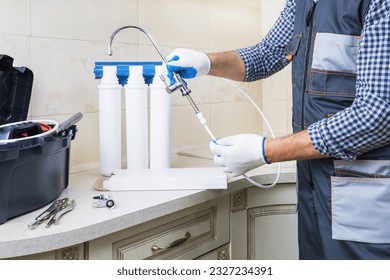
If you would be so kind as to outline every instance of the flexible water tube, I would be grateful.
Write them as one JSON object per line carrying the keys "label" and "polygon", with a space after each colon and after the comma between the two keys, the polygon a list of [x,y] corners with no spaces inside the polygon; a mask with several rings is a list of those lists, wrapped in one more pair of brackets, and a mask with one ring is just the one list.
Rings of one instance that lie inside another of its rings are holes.
{"label": "flexible water tube", "polygon": [[[261,116],[271,134],[272,138],[276,139],[273,130],[264,114],[258,106],[254,101],[245,91],[229,80],[223,79],[224,80],[229,84],[235,88],[243,95],[247,98],[256,109]],[[276,177],[273,183],[268,185],[264,185],[255,181],[251,178],[246,175],[247,174],[243,174],[243,177],[256,186],[259,187],[267,189],[274,187],[277,183],[280,177],[281,171],[281,163],[278,163],[278,169]]]}
{"label": "flexible water tube", "polygon": [[[245,91],[229,80],[225,79],[222,79],[226,82],[238,90],[241,94],[245,96],[256,109],[264,121],[273,138],[275,138],[274,132],[273,131],[267,119],[264,114],[255,102]],[[278,163],[278,169],[276,177],[273,183],[268,185],[264,185],[258,182],[257,182],[245,174],[242,175],[243,177],[255,186],[265,189],[268,189],[274,187],[277,183],[280,177],[281,171],[281,165],[282,164]],[[206,123],[207,123],[206,120],[201,112],[199,112],[196,114],[201,124],[202,124],[213,141],[216,142],[217,140],[209,128]]]}

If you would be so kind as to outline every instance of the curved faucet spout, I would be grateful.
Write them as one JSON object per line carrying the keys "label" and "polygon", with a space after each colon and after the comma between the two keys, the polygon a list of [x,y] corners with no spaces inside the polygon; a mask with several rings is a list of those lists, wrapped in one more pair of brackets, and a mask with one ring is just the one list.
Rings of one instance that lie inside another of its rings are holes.
{"label": "curved faucet spout", "polygon": [[[160,75],[160,79],[163,81],[166,86],[167,93],[171,93],[179,89],[184,97],[185,95],[196,113],[200,112],[199,109],[193,100],[190,95],[191,91],[188,87],[186,83],[181,76],[177,73],[173,73],[173,77],[174,83],[170,84],[168,83],[163,75]],[[145,34],[148,38],[158,53],[164,63],[168,65],[168,61],[162,53],[152,37],[146,30],[140,27],[136,26],[128,25],[130,26],[124,26],[119,28],[113,32],[109,40],[108,45],[108,55],[113,55],[112,44],[114,39],[117,33],[118,33],[122,30],[130,28],[139,30]]]}
{"label": "curved faucet spout", "polygon": [[112,56],[111,55],[113,54],[112,45],[114,39],[117,34],[122,30],[130,28],[139,30],[140,31],[144,33],[148,38],[154,47],[165,64],[169,63],[168,62],[162,53],[152,37],[146,30],[140,27],[136,26],[130,26],[132,25],[128,26],[124,26],[119,28],[113,32],[109,40],[108,47],[108,55]]}

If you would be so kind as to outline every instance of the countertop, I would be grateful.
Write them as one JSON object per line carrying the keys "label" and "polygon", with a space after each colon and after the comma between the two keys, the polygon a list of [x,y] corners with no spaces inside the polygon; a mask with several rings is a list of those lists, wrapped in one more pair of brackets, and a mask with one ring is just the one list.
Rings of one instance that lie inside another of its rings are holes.
{"label": "countertop", "polygon": [[[0,226],[0,258],[8,258],[39,253],[58,249],[95,239],[121,230],[129,227],[138,225],[143,223],[219,197],[252,185],[248,181],[242,178],[228,178],[228,189],[200,190],[140,191],[104,192],[113,196],[116,205],[113,209],[92,207],[93,197],[104,193],[96,189],[103,179],[98,170],[88,170],[70,174],[69,186],[64,190],[60,197],[68,197],[76,201],[75,209],[61,217],[58,224],[47,228],[42,224],[32,230],[28,229],[27,225],[34,221],[36,216],[45,210],[48,206],[10,220]],[[212,161],[206,157],[198,157],[179,153],[172,156],[172,167],[207,167],[212,166]],[[260,167],[247,175],[264,184],[272,183],[275,177],[276,165]],[[295,183],[295,166],[293,162],[283,163],[278,183]]]}

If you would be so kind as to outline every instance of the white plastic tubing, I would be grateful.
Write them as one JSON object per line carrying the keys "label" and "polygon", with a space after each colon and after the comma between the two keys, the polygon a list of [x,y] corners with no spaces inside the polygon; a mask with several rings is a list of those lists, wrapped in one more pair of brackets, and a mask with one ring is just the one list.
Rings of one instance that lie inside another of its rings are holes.
{"label": "white plastic tubing", "polygon": [[[130,74],[127,83],[124,87],[125,96],[126,128],[127,169],[133,170],[148,169],[162,169],[171,167],[171,118],[172,96],[166,92],[165,86],[160,80],[159,75],[164,73],[165,66],[155,66],[155,75],[152,83],[149,87],[145,82],[143,76],[143,66],[130,66],[129,70]],[[103,66],[103,76],[98,87],[99,92],[100,164],[100,170],[102,175],[110,177],[115,170],[121,169],[122,163],[122,145],[121,141],[122,137],[121,112],[121,97],[122,87],[118,82],[116,75],[116,66]],[[148,109],[148,100],[150,97],[150,119]]]}

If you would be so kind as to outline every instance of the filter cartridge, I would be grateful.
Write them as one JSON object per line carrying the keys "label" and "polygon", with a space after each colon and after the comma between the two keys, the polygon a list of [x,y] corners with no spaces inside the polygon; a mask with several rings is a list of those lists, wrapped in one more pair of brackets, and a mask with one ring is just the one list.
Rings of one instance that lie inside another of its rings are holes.
{"label": "filter cartridge", "polygon": [[130,66],[130,73],[128,81],[125,87],[126,109],[126,133],[127,155],[127,168],[131,170],[144,169],[148,169],[148,114],[147,110],[148,92],[148,87],[145,83],[143,76],[143,66]]}
{"label": "filter cartridge", "polygon": [[121,90],[122,86],[118,82],[116,74],[116,66],[103,66],[103,74],[101,82],[98,86],[99,96],[99,131],[100,165],[100,173],[105,176],[110,176],[113,171],[121,168]]}
{"label": "filter cartridge", "polygon": [[162,74],[166,76],[165,66],[155,66],[156,72],[153,82],[150,86],[150,160],[150,169],[162,169],[171,167],[171,121],[172,99],[172,95],[167,93],[164,84],[159,77]]}

